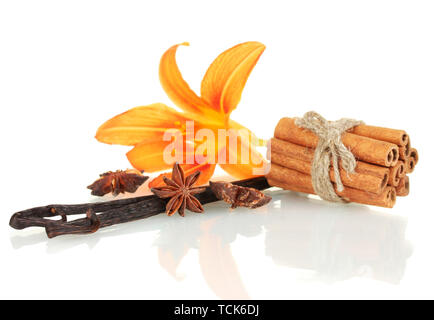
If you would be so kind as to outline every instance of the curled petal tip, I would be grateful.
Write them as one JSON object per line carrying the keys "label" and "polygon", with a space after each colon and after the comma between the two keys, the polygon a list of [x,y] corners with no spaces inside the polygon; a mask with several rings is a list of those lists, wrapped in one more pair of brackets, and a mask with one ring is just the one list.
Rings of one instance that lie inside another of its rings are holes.
{"label": "curled petal tip", "polygon": [[209,67],[202,81],[201,88],[201,96],[212,108],[218,112],[228,115],[234,110],[240,101],[241,95],[247,80],[252,70],[265,49],[265,47],[262,43],[252,41],[239,44],[225,51],[219,55]]}
{"label": "curled petal tip", "polygon": [[266,47],[263,43],[259,42],[257,42],[259,45],[265,49]]}
{"label": "curled petal tip", "polygon": [[203,114],[208,108],[207,103],[198,96],[188,85],[183,78],[177,64],[175,56],[176,56],[176,52],[179,46],[184,45],[188,46],[189,42],[183,42],[185,43],[178,44],[171,47],[161,56],[159,71],[161,85],[171,100],[180,108],[187,112],[195,114]]}

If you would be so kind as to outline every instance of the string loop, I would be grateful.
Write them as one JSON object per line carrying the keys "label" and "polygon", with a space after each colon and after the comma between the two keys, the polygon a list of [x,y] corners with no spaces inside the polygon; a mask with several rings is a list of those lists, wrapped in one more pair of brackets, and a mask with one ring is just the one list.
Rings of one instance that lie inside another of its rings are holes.
{"label": "string loop", "polygon": [[344,190],[339,171],[339,163],[347,173],[353,173],[356,166],[356,160],[353,154],[342,144],[341,136],[344,132],[358,125],[364,124],[357,120],[345,118],[335,121],[328,121],[319,114],[313,111],[309,111],[301,118],[296,118],[295,123],[298,126],[310,130],[318,136],[318,144],[315,150],[314,157],[311,166],[311,172],[312,182],[315,193],[325,200],[336,202],[345,202],[345,200],[336,194],[333,184],[330,179],[330,166],[332,166],[334,174],[336,186],[336,190],[340,192]]}

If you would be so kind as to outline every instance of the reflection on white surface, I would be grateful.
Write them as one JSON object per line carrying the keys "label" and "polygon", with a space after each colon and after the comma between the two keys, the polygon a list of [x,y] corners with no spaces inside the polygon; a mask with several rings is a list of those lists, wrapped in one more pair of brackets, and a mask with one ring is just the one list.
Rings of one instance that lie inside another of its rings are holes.
{"label": "reflection on white surface", "polygon": [[329,282],[344,280],[357,276],[366,276],[373,279],[395,284],[399,283],[404,274],[407,258],[411,255],[412,249],[410,244],[405,237],[407,222],[405,218],[388,213],[376,212],[365,206],[357,205],[326,204],[322,201],[294,193],[288,193],[281,196],[281,207],[277,209],[271,207],[269,211],[273,218],[268,220],[265,225],[266,231],[265,246],[267,255],[272,257],[275,263],[294,268],[306,269],[315,271],[317,278]]}
{"label": "reflection on white surface", "polygon": [[179,265],[192,248],[197,250],[203,278],[209,287],[218,297],[226,299],[239,298],[250,298],[237,265],[237,257],[231,251],[231,243],[237,240],[237,235],[248,237],[264,236],[265,252],[258,252],[258,258],[271,257],[275,264],[293,269],[311,270],[314,280],[330,283],[361,276],[397,285],[403,277],[407,260],[413,250],[405,237],[407,222],[405,218],[388,213],[377,212],[368,207],[357,205],[332,204],[300,194],[284,191],[268,191],[274,198],[268,206],[254,210],[242,209],[230,211],[225,203],[220,202],[207,205],[205,215],[189,214],[186,218],[159,216],[144,220],[103,229],[93,235],[79,236],[66,236],[47,240],[44,232],[31,233],[17,232],[10,238],[15,249],[46,241],[48,253],[56,253],[85,243],[91,248],[95,247],[103,238],[158,230],[158,235],[153,245],[158,248],[158,262],[164,270],[170,274],[175,281],[182,281],[185,276],[178,272]]}

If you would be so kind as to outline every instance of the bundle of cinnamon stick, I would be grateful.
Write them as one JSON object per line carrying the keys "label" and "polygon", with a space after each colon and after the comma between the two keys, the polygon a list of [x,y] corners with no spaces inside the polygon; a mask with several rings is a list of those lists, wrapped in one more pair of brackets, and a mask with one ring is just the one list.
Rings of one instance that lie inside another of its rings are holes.
{"label": "bundle of cinnamon stick", "polygon": [[[354,173],[349,173],[340,168],[339,173],[344,187],[343,191],[334,190],[339,196],[347,201],[390,208],[394,206],[397,196],[407,196],[409,192],[409,181],[408,174],[413,172],[418,160],[418,153],[416,149],[411,147],[408,134],[403,130],[398,130],[366,125],[359,125],[342,134],[341,139],[343,143],[352,153],[356,159],[357,163]],[[271,168],[266,177],[270,185],[304,193],[315,194],[311,178],[312,162],[318,141],[318,137],[312,132],[297,126],[294,118],[282,118],[277,125],[271,143]],[[331,164],[330,173],[330,180],[336,183],[334,171]]]}

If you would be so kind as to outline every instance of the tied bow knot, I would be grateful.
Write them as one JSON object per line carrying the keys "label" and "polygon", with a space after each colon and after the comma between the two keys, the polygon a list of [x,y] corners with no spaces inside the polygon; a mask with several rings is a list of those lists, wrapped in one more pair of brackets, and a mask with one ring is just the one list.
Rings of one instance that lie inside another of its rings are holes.
{"label": "tied bow knot", "polygon": [[296,118],[295,123],[298,126],[312,131],[318,138],[318,143],[314,153],[314,157],[311,166],[311,170],[312,182],[315,193],[325,200],[336,202],[344,202],[344,200],[336,194],[334,187],[330,179],[330,167],[332,164],[337,191],[340,192],[344,190],[339,171],[339,163],[347,173],[353,173],[356,166],[356,160],[353,154],[342,144],[341,136],[344,132],[358,125],[363,124],[363,122],[352,119],[343,118],[336,121],[328,121],[319,114],[312,111],[307,113],[301,118]]}

